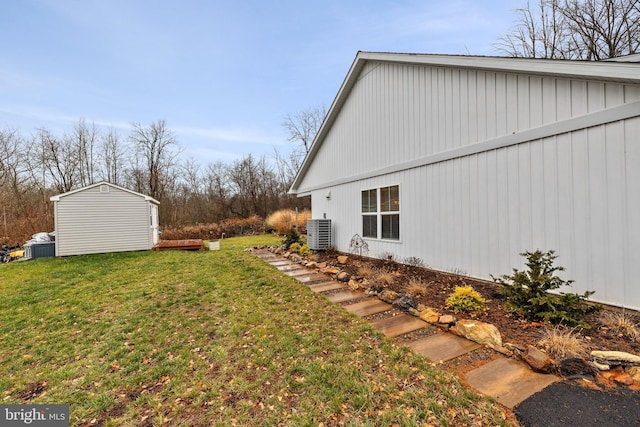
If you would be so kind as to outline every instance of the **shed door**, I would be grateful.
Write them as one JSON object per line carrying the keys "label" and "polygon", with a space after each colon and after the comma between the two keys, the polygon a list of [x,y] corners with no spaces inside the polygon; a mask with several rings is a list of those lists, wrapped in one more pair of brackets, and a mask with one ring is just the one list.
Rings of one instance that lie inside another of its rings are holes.
{"label": "shed door", "polygon": [[159,240],[158,227],[158,207],[155,205],[151,205],[150,218],[150,224],[152,233],[152,237],[153,245],[154,245],[158,244]]}

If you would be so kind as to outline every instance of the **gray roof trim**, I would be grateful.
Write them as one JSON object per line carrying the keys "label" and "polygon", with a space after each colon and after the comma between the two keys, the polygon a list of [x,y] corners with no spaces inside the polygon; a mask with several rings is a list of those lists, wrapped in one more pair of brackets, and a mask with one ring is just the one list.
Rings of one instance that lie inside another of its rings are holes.
{"label": "gray roof trim", "polygon": [[64,193],[63,193],[50,197],[50,200],[55,202],[60,201],[61,198],[83,191],[92,188],[103,185],[106,185],[113,188],[144,198],[145,201],[149,201],[154,204],[160,205],[160,202],[149,196],[139,193],[133,191],[128,189],[105,181],[100,182],[96,183]]}
{"label": "gray roof trim", "polygon": [[310,150],[303,162],[290,189],[288,194],[298,194],[300,185],[324,140],[357,80],[361,71],[367,62],[380,62],[448,67],[503,72],[509,72],[566,78],[572,78],[640,84],[640,63],[607,61],[583,61],[473,56],[419,54],[372,52],[365,52],[359,51],[355,58],[314,140]]}

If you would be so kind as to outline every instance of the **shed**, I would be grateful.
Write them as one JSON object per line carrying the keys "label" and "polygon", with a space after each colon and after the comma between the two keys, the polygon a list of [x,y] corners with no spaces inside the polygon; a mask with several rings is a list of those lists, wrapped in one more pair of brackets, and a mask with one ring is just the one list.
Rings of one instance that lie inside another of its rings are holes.
{"label": "shed", "polygon": [[417,257],[433,268],[486,279],[524,267],[524,250],[556,250],[558,264],[567,268],[562,277],[576,281],[566,292],[596,291],[590,299],[640,310],[640,294],[635,267],[640,264],[640,65],[634,55],[618,61],[587,62],[581,61],[391,53],[359,52],[338,92],[289,192],[312,199],[312,218],[331,218],[333,247],[347,253],[353,236],[358,233],[368,244],[370,257],[393,254],[398,259]]}
{"label": "shed", "polygon": [[158,243],[158,201],[150,197],[107,182],[101,182],[54,196],[50,200],[54,202],[54,212],[56,235],[56,256],[61,256],[100,253],[148,250]]}

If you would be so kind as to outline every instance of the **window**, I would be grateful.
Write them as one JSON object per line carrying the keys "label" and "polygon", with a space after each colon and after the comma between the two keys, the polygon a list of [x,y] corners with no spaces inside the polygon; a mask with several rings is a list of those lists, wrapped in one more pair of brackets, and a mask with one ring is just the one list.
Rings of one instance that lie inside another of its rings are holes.
{"label": "window", "polygon": [[399,185],[380,188],[362,191],[362,233],[363,237],[372,238],[378,238],[380,235],[382,239],[393,240],[400,240],[400,229],[399,224],[400,216]]}
{"label": "window", "polygon": [[368,190],[362,191],[362,202],[363,224],[363,237],[377,238],[377,190]]}

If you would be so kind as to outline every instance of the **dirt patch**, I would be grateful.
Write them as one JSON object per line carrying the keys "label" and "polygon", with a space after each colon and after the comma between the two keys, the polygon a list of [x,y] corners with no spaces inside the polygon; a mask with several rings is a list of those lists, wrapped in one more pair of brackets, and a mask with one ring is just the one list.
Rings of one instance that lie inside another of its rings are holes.
{"label": "dirt patch", "polygon": [[37,397],[47,390],[47,381],[43,380],[35,383],[31,383],[26,385],[25,389],[18,393],[17,396],[20,399],[26,402],[29,402]]}

